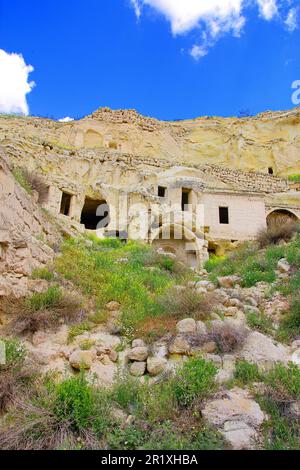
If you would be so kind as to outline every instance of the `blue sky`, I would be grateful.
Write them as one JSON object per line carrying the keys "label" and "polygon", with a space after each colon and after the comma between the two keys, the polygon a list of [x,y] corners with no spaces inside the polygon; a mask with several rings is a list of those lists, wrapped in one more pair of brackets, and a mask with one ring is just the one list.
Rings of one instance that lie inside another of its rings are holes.
{"label": "blue sky", "polygon": [[[32,0],[0,0],[0,48],[3,52],[2,77],[6,75],[7,54],[15,53],[22,54],[25,64],[33,66],[34,72],[27,69],[26,84],[17,82],[17,74],[13,73],[16,85],[7,72],[5,84],[0,76],[0,110],[12,109],[7,97],[19,91],[18,100],[27,99],[30,114],[61,118],[67,116],[79,118],[102,106],[114,108],[135,108],[141,113],[163,119],[181,119],[207,115],[229,116],[238,114],[240,110],[248,110],[253,114],[267,110],[293,108],[291,84],[300,78],[300,30],[297,26],[300,1],[247,0],[247,6],[241,9],[242,0],[223,0],[223,5],[228,4],[228,10],[216,14],[217,9],[203,11],[198,9],[197,3],[208,4],[206,0],[165,0],[55,0],[48,1]],[[174,9],[172,3],[181,2],[182,8]],[[31,80],[35,82],[35,87],[24,88]],[[1,85],[6,95],[1,100]],[[5,86],[11,86],[7,93]]]}

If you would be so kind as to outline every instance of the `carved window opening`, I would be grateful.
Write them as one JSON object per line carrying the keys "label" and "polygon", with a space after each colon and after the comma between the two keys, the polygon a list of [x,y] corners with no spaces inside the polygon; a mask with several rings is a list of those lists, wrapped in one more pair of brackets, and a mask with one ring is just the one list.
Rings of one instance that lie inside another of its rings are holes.
{"label": "carved window opening", "polygon": [[227,225],[229,224],[229,211],[228,207],[219,207],[219,220],[220,224]]}

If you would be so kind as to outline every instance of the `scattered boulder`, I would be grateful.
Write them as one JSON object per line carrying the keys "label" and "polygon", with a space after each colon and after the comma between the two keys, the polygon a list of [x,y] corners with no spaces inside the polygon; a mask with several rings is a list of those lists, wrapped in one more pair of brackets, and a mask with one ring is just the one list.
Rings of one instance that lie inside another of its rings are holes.
{"label": "scattered boulder", "polygon": [[142,347],[135,347],[130,350],[128,354],[128,358],[133,361],[135,361],[142,362],[146,360],[148,356],[148,348],[144,346],[140,346]]}
{"label": "scattered boulder", "polygon": [[132,348],[140,347],[144,347],[146,346],[144,340],[140,339],[134,339],[132,342]]}
{"label": "scattered boulder", "polygon": [[245,314],[255,314],[259,315],[260,313],[260,312],[259,308],[251,305],[246,305],[245,304],[244,309]]}
{"label": "scattered boulder", "polygon": [[148,371],[151,376],[155,376],[161,374],[165,369],[167,364],[167,360],[165,358],[159,357],[148,357],[147,362],[147,369]]}
{"label": "scattered boulder", "polygon": [[176,329],[178,333],[195,333],[197,328],[196,322],[194,319],[190,318],[186,318],[186,319],[179,321],[176,326]]}
{"label": "scattered boulder", "polygon": [[245,341],[242,349],[239,355],[241,358],[247,360],[248,362],[255,363],[263,369],[271,367],[274,363],[278,362],[287,363],[289,358],[288,351],[287,347],[281,344],[277,344],[270,338],[266,336],[259,332],[253,331],[248,336]]}
{"label": "scattered boulder", "polygon": [[201,352],[211,354],[215,353],[217,349],[217,344],[213,341],[209,341],[205,343],[201,346]]}
{"label": "scattered boulder", "polygon": [[130,373],[131,375],[136,377],[140,377],[144,375],[146,371],[146,362],[133,362],[130,367]]}
{"label": "scattered boulder", "polygon": [[298,365],[299,367],[300,365],[300,348],[296,350],[295,350],[292,355],[291,360],[293,363]]}
{"label": "scattered boulder", "polygon": [[235,450],[246,449],[252,449],[254,442],[258,437],[258,432],[261,425],[266,418],[258,403],[252,399],[247,391],[237,388],[228,391],[222,392],[211,401],[207,402],[202,412],[203,417],[211,424],[217,427],[222,434]]}
{"label": "scattered boulder", "polygon": [[291,268],[289,263],[288,262],[285,258],[283,258],[278,261],[277,268],[281,273],[287,273],[289,272]]}
{"label": "scattered boulder", "polygon": [[233,306],[229,307],[226,307],[223,311],[225,317],[232,317],[236,316],[239,310],[237,307]]}
{"label": "scattered boulder", "polygon": [[187,338],[183,335],[177,335],[176,337],[172,339],[170,344],[169,347],[169,353],[172,354],[178,354],[187,355],[190,353],[191,347],[189,342]]}
{"label": "scattered boulder", "polygon": [[258,305],[258,304],[257,300],[253,297],[247,297],[244,302],[246,304],[244,305],[255,307],[259,306]]}

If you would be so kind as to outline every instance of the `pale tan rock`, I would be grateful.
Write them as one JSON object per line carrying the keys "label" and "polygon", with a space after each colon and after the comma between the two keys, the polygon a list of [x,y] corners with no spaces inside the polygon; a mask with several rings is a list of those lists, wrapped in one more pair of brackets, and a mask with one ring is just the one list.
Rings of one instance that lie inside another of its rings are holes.
{"label": "pale tan rock", "polygon": [[72,367],[79,370],[82,369],[90,369],[93,361],[95,358],[95,354],[93,351],[89,350],[85,351],[86,350],[75,350],[71,355],[69,358],[69,361]]}
{"label": "pale tan rock", "polygon": [[173,338],[169,346],[169,353],[173,355],[181,354],[186,355],[184,354],[189,354],[191,350],[191,347],[187,338],[183,335],[178,335],[174,338]]}
{"label": "pale tan rock", "polygon": [[138,361],[142,362],[146,360],[148,356],[149,352],[147,347],[136,347],[132,349],[131,349],[128,354],[128,358],[133,361]]}
{"label": "pale tan rock", "polygon": [[150,375],[152,376],[156,376],[162,373],[165,369],[167,364],[167,360],[165,358],[159,357],[148,357],[147,362],[147,369]]}
{"label": "pale tan rock", "polygon": [[194,319],[190,318],[186,318],[178,322],[176,326],[176,329],[179,334],[182,333],[192,333],[196,332],[197,327],[196,322]]}
{"label": "pale tan rock", "polygon": [[136,377],[140,377],[144,375],[146,371],[146,362],[133,362],[130,366],[130,374]]}

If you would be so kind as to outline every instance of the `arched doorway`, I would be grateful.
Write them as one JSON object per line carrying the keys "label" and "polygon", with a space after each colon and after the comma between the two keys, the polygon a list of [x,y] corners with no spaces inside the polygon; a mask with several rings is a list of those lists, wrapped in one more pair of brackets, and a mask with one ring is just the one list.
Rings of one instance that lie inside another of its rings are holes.
{"label": "arched doorway", "polygon": [[284,209],[277,209],[268,214],[267,219],[267,226],[269,227],[275,224],[281,224],[297,222],[298,220],[297,216],[295,214],[288,210]]}
{"label": "arched doorway", "polygon": [[179,225],[176,224],[172,225],[163,225],[155,232],[152,238],[152,244],[156,249],[161,248],[164,252],[176,255],[177,259],[185,263],[189,266],[195,268],[200,264],[200,259],[199,252],[200,248],[198,245],[196,235],[192,231],[185,229]]}
{"label": "arched doorway", "polygon": [[86,197],[85,200],[81,215],[81,222],[85,227],[86,229],[90,230],[94,230],[107,227],[110,221],[110,213],[108,203],[104,200],[99,200]]}

